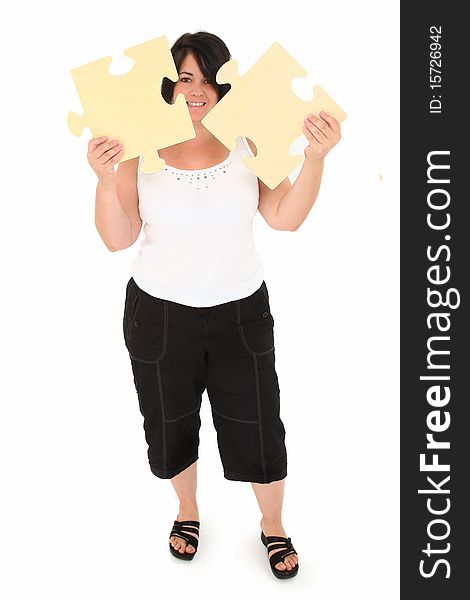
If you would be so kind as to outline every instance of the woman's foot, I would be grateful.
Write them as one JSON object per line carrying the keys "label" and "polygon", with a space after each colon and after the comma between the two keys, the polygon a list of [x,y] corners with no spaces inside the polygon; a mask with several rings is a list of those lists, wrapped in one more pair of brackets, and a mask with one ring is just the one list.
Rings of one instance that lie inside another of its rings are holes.
{"label": "woman's foot", "polygon": [[[271,536],[278,536],[287,537],[286,533],[281,523],[282,522],[272,523],[265,523],[264,516],[260,523],[261,528],[264,533],[266,537]],[[280,571],[284,571],[286,570],[291,571],[295,566],[298,562],[298,558],[297,554],[291,554],[282,561],[276,564],[275,568]],[[275,549],[269,552],[269,544],[268,546],[268,556],[269,558],[276,552],[280,549]]]}
{"label": "woman's foot", "polygon": [[[192,506],[188,507],[182,507],[180,503],[180,507],[178,515],[176,518],[177,521],[186,521],[188,520],[199,521],[199,515],[197,505]],[[184,539],[174,536],[170,536],[170,542],[174,549],[178,551],[182,554],[187,553],[193,553],[197,550],[191,544],[187,544],[187,543]],[[195,533],[191,534],[198,539],[198,535]]]}

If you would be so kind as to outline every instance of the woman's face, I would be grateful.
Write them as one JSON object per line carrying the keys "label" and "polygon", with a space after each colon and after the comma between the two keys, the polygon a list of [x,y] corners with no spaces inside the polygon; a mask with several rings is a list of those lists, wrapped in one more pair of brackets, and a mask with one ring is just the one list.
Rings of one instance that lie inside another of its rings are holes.
{"label": "woman's face", "polygon": [[202,120],[218,101],[218,92],[215,86],[209,83],[201,71],[197,63],[192,54],[188,54],[182,62],[179,71],[179,77],[178,81],[175,85],[173,95],[173,103],[180,92],[184,95],[193,122]]}

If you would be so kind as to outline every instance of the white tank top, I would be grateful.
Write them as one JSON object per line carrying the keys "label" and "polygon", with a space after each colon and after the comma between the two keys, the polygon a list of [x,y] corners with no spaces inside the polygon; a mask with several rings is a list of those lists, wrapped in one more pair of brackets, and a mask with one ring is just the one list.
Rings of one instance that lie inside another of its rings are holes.
{"label": "white tank top", "polygon": [[140,245],[139,252],[130,266],[130,273],[139,287],[153,296],[194,307],[207,307],[246,297],[255,292],[263,282],[264,272],[262,262],[254,246],[253,233],[253,219],[257,212],[259,197],[258,179],[243,163],[242,156],[254,156],[245,138],[238,137],[236,148],[224,162],[207,169],[191,170],[176,169],[168,165],[158,173],[146,174],[140,172],[140,158],[138,173],[139,212],[144,223],[143,229],[145,236]]}

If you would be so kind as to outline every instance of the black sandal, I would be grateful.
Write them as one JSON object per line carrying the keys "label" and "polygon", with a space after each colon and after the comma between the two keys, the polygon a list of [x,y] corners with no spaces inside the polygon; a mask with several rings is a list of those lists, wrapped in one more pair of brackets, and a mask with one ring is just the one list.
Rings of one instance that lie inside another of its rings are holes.
{"label": "black sandal", "polygon": [[193,535],[190,533],[196,533],[199,537],[199,530],[200,522],[196,521],[175,521],[169,537],[175,536],[184,539],[187,543],[195,548],[195,552],[191,553],[186,552],[182,553],[177,550],[172,546],[171,541],[169,542],[169,546],[171,554],[176,557],[183,560],[192,560],[196,554],[199,540]]}
{"label": "black sandal", "polygon": [[275,568],[276,563],[282,562],[285,557],[291,554],[297,554],[292,544],[291,539],[279,536],[270,536],[266,537],[262,530],[261,532],[261,540],[268,551],[268,557],[270,551],[275,549],[279,550],[269,557],[270,566],[273,573],[276,577],[282,579],[294,577],[298,573],[299,563],[297,562],[295,566],[290,571],[286,568],[283,572]]}

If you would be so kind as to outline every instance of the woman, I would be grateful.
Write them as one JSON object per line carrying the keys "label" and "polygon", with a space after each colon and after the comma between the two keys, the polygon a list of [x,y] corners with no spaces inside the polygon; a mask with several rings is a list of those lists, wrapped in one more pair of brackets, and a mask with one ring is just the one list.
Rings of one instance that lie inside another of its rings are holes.
{"label": "woman", "polygon": [[179,76],[176,84],[164,79],[161,95],[171,104],[179,93],[185,97],[197,137],[159,151],[167,166],[153,175],[140,173],[138,158],[125,161],[114,170],[125,150],[117,141],[102,137],[89,141],[88,160],[98,177],[96,198],[96,228],[111,252],[131,247],[140,235],[143,218],[145,238],[131,267],[132,276],[127,284],[123,329],[144,424],[150,468],[159,478],[170,479],[181,504],[170,537],[170,552],[185,561],[194,558],[199,542],[199,517],[196,492],[201,395],[207,388],[225,478],[251,482],[261,513],[261,540],[267,548],[272,571],[277,578],[293,577],[298,571],[298,556],[282,525],[281,515],[287,464],[284,427],[279,415],[279,386],[275,369],[273,321],[261,262],[252,240],[252,220],[258,210],[271,228],[294,232],[305,219],[318,194],[325,155],[340,139],[340,124],[328,114],[306,116],[303,129],[308,143],[302,168],[293,186],[287,178],[272,191],[244,166],[242,157],[256,154],[256,148],[248,139],[238,138],[236,151],[230,152],[200,122],[230,87],[216,83],[216,71],[232,57],[223,41],[215,35],[202,31],[181,36],[171,48]]}

